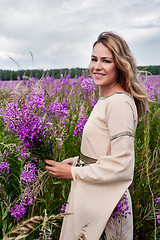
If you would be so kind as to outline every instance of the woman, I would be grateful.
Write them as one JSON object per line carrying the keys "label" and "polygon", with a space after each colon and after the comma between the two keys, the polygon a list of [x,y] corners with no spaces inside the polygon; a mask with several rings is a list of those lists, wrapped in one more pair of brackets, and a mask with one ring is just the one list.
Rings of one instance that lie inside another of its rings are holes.
{"label": "woman", "polygon": [[137,124],[137,119],[140,119],[146,107],[147,99],[145,89],[138,81],[136,75],[136,64],[128,46],[124,40],[119,36],[111,32],[102,32],[94,44],[89,68],[92,77],[95,83],[99,88],[99,99],[92,112],[84,128],[83,133],[81,147],[81,152],[79,157],[71,158],[67,159],[60,163],[46,159],[46,163],[50,165],[46,167],[48,171],[53,177],[69,179],[73,179],[66,212],[71,214],[64,217],[60,240],[66,240],[85,239],[89,240],[110,239],[122,239],[133,240],[133,229],[132,208],[130,196],[128,188],[132,182],[134,169],[134,136]]}

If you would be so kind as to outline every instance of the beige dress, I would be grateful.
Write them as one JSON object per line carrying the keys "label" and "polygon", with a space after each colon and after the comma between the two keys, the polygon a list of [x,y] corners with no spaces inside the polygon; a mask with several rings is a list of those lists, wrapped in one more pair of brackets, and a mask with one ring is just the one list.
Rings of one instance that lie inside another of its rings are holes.
{"label": "beige dress", "polygon": [[128,199],[129,209],[132,213],[132,209],[130,197],[128,189],[133,179],[134,167],[134,136],[137,124],[137,111],[135,103],[132,97],[125,93],[117,92],[108,97],[100,97],[91,114],[84,128],[82,138],[81,149],[82,157],[80,163],[84,160],[88,159],[91,160],[87,165],[80,164],[80,167],[72,166],[71,169],[73,180],[71,184],[71,189],[68,200],[66,212],[71,214],[64,217],[60,238],[60,240],[76,240],[80,239],[84,240],[115,239],[122,239],[133,240],[133,227],[132,214],[128,214],[127,218],[120,217],[119,219],[113,217],[113,212],[121,198],[125,195]]}

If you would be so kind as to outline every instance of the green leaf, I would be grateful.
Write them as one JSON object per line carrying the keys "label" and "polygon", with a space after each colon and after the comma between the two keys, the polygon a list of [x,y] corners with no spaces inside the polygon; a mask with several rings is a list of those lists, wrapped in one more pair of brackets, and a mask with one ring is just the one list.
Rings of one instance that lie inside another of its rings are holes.
{"label": "green leaf", "polygon": [[62,183],[59,179],[59,181],[52,183],[55,185],[61,184]]}
{"label": "green leaf", "polygon": [[9,210],[7,208],[6,210],[2,215],[2,220],[4,220],[7,216],[9,212]]}

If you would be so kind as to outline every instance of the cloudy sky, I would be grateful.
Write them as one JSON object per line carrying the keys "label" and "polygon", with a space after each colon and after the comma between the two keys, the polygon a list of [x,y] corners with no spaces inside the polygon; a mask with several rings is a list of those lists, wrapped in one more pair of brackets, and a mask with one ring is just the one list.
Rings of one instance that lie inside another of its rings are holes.
{"label": "cloudy sky", "polygon": [[101,32],[106,31],[112,31],[122,36],[128,43],[133,53],[137,60],[137,65],[160,65],[160,0],[70,0],[0,0],[0,69],[5,69],[18,70],[19,68],[26,69],[34,68],[39,69],[50,69],[57,68],[88,67],[93,43]]}

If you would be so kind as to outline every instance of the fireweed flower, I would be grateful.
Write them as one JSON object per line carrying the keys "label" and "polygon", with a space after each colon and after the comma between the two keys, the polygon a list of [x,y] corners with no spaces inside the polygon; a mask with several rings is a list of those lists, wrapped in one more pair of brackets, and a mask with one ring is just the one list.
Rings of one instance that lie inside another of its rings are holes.
{"label": "fireweed flower", "polygon": [[160,197],[156,198],[154,200],[156,204],[160,204]]}
{"label": "fireweed flower", "polygon": [[15,129],[18,135],[24,142],[27,147],[30,147],[30,142],[38,141],[39,140],[39,136],[40,132],[43,127],[42,123],[42,119],[36,115],[28,109],[24,107],[22,113],[20,114],[21,120],[19,123],[19,125],[17,124],[18,125],[17,129]]}
{"label": "fireweed flower", "polygon": [[3,115],[4,111],[4,109],[2,108],[0,108],[0,115]]}
{"label": "fireweed flower", "polygon": [[71,78],[71,74],[69,73],[68,72],[67,78]]}
{"label": "fireweed flower", "polygon": [[97,102],[97,98],[92,99],[90,100],[91,104],[92,109],[93,108]]}
{"label": "fireweed flower", "polygon": [[16,156],[19,158],[17,159],[22,161],[22,157],[24,157],[26,159],[29,155],[28,150],[26,146],[22,145],[22,146],[16,148],[16,150],[18,153]]}
{"label": "fireweed flower", "polygon": [[43,94],[42,92],[37,94],[33,93],[30,95],[29,104],[29,108],[34,109],[36,112],[38,107],[39,108],[43,110],[40,112],[44,112],[45,110],[45,106]]}
{"label": "fireweed flower", "polygon": [[7,159],[8,155],[12,152],[8,151],[10,152],[5,151],[7,150],[5,149],[1,157],[0,158],[0,176],[5,176],[3,175],[9,174],[9,165],[7,161]]}
{"label": "fireweed flower", "polygon": [[15,217],[18,221],[19,220],[25,215],[26,211],[26,209],[24,205],[22,204],[18,205],[17,203],[11,210],[11,216]]}
{"label": "fireweed flower", "polygon": [[38,170],[36,169],[36,165],[31,163],[27,163],[24,167],[24,169],[20,177],[20,182],[21,182],[25,183],[26,187],[25,186],[24,192],[22,192],[19,201],[18,199],[19,204],[15,204],[15,205],[11,210],[11,216],[12,216],[18,220],[19,220],[25,215],[27,207],[28,208],[31,204],[32,206],[34,202],[36,198],[36,197],[33,191],[33,184],[36,179]]}
{"label": "fireweed flower", "polygon": [[3,161],[5,162],[0,162],[0,176],[6,174],[6,173],[9,174],[9,165],[7,161]]}
{"label": "fireweed flower", "polygon": [[50,105],[47,112],[48,112],[48,114],[57,116],[58,119],[61,120],[59,119],[63,119],[65,120],[69,115],[67,105],[66,103],[62,104],[61,103],[57,103],[53,102],[55,103],[51,104]]}
{"label": "fireweed flower", "polygon": [[132,182],[129,187],[128,189],[130,189],[128,190],[132,189],[133,185],[133,182]]}
{"label": "fireweed flower", "polygon": [[155,99],[155,95],[157,95],[158,99],[159,103],[160,101],[160,97],[159,95],[160,91],[158,87],[156,86],[159,86],[159,82],[157,81],[158,82],[154,83],[154,78],[149,78],[148,77],[147,82],[144,83],[145,86],[147,91],[149,94],[149,99],[154,101]]}
{"label": "fireweed flower", "polygon": [[28,183],[34,184],[33,183],[35,180],[37,175],[37,171],[34,164],[31,164],[29,163],[25,165],[24,170],[20,178],[21,181],[25,182],[26,186],[27,185],[23,192],[22,192],[19,201],[18,199],[19,204],[14,204],[16,205],[12,208],[11,209],[11,216],[12,216],[18,220],[19,220],[25,215],[26,211],[29,206],[34,204],[36,197],[34,194],[33,190],[33,186],[29,187]]}
{"label": "fireweed flower", "polygon": [[69,83],[69,79],[67,78],[62,78],[64,79],[60,82],[62,82],[62,86],[64,86],[68,84]]}
{"label": "fireweed flower", "polygon": [[96,87],[94,83],[92,78],[84,78],[81,84],[82,91],[83,91],[87,93],[92,93],[94,89],[95,91],[96,89]]}
{"label": "fireweed flower", "polygon": [[131,212],[129,212],[129,209],[128,200],[125,194],[124,195],[120,201],[118,203],[113,212],[113,217],[116,218],[122,217],[127,218],[127,214],[131,214]]}
{"label": "fireweed flower", "polygon": [[31,189],[27,187],[24,192],[23,194],[22,192],[21,199],[22,197],[21,202],[25,207],[28,207],[29,205],[33,205],[34,202],[36,198],[36,196],[34,196],[34,195],[31,191]]}
{"label": "fireweed flower", "polygon": [[155,87],[150,85],[152,84],[149,82],[147,82],[144,84],[148,92],[154,91],[155,89]]}
{"label": "fireweed flower", "polygon": [[61,208],[60,213],[61,213],[65,212],[67,204],[68,203],[64,203]]}
{"label": "fireweed flower", "polygon": [[88,119],[86,116],[82,116],[84,117],[81,117],[80,121],[79,121],[74,130],[73,134],[74,136],[82,132],[84,128],[84,126],[86,123]]}
{"label": "fireweed flower", "polygon": [[36,166],[36,165],[32,163],[27,163],[24,167],[24,169],[20,177],[20,181],[22,181],[26,183],[27,184],[33,182],[36,178],[38,169],[37,171]]}
{"label": "fireweed flower", "polygon": [[8,125],[8,131],[15,132],[19,137],[24,142],[25,146],[31,148],[33,142],[35,141],[39,141],[39,137],[40,133],[43,128],[42,119],[35,114],[33,110],[29,105],[25,104],[22,107],[22,109],[19,108],[17,102],[13,103],[9,103],[3,114],[4,120]]}
{"label": "fireweed flower", "polygon": [[6,108],[6,109],[3,110],[3,117],[5,122],[8,123],[8,130],[11,131],[13,130],[14,132],[15,126],[14,120],[19,118],[18,113],[20,110],[20,108],[18,106],[18,102],[14,102],[16,103],[9,103]]}

